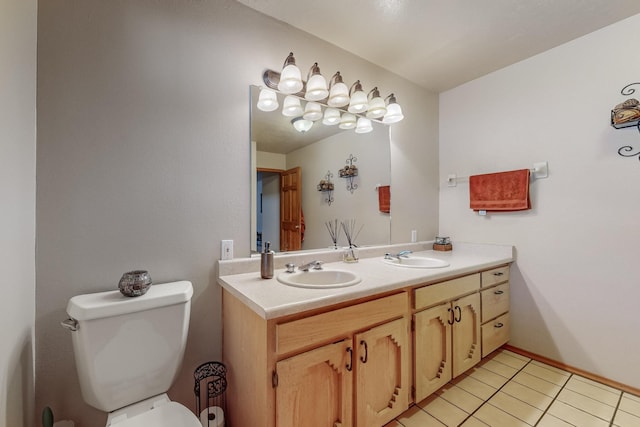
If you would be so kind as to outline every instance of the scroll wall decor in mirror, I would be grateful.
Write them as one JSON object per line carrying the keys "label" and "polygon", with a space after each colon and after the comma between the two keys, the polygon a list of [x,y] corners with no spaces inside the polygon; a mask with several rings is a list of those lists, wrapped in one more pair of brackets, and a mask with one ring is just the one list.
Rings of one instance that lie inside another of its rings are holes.
{"label": "scroll wall decor in mirror", "polygon": [[[284,116],[280,111],[262,111],[257,106],[262,88],[251,86],[251,199],[252,203],[251,222],[251,251],[260,251],[263,243],[270,241],[272,249],[279,251],[326,249],[335,246],[324,223],[337,219],[341,221],[353,219],[364,226],[357,241],[359,246],[390,244],[390,215],[379,211],[377,185],[390,185],[390,160],[389,127],[373,120],[371,132],[362,134],[342,130],[335,126],[317,126],[317,122],[306,132],[302,133],[295,130],[291,123],[291,117]],[[343,182],[335,183],[330,204],[326,193],[318,190],[318,180],[330,174],[337,177],[346,160],[352,153],[357,153],[359,173],[353,180],[358,186],[358,191],[350,193]],[[274,101],[282,106],[287,95],[274,92]],[[295,247],[288,240],[292,236],[299,236],[299,246]],[[345,235],[339,235],[338,246],[347,246]],[[320,109],[325,117],[328,107],[323,105]],[[281,218],[281,203],[286,206]],[[281,182],[285,185],[281,194]]]}

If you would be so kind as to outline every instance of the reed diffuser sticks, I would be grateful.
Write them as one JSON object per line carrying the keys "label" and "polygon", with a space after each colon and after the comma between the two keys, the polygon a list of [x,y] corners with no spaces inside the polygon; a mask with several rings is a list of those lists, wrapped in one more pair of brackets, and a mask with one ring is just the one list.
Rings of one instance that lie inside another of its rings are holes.
{"label": "reed diffuser sticks", "polygon": [[338,220],[336,219],[334,220],[325,222],[325,225],[329,233],[333,243],[334,249],[338,249],[337,243],[340,232],[340,229],[338,225]]}

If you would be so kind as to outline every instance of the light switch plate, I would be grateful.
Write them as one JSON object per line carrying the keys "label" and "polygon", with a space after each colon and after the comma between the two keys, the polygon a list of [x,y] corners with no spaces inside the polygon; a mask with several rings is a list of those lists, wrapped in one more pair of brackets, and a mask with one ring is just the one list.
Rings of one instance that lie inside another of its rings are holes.
{"label": "light switch plate", "polygon": [[232,260],[233,258],[233,240],[222,240],[221,243],[221,260]]}

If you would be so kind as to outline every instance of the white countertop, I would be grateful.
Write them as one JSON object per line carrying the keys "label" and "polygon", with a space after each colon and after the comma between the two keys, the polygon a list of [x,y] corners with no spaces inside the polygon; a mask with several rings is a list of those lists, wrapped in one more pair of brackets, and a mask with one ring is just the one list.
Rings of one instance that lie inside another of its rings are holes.
{"label": "white countertop", "polygon": [[[513,245],[501,245],[461,243],[454,242],[453,251],[447,252],[428,250],[413,253],[412,256],[425,256],[445,260],[451,265],[447,267],[427,269],[397,267],[384,262],[382,255],[361,259],[356,263],[328,262],[323,265],[324,269],[348,270],[358,275],[362,280],[359,284],[343,288],[317,289],[297,288],[280,283],[276,277],[285,270],[276,268],[273,279],[261,279],[259,270],[246,273],[222,275],[218,279],[219,284],[226,290],[249,307],[264,319],[270,319],[370,296],[420,284],[444,280],[451,277],[480,270],[487,269],[514,261]],[[226,265],[218,271],[233,271],[233,261],[248,264],[246,260],[220,261]],[[323,259],[314,254],[310,259]]]}

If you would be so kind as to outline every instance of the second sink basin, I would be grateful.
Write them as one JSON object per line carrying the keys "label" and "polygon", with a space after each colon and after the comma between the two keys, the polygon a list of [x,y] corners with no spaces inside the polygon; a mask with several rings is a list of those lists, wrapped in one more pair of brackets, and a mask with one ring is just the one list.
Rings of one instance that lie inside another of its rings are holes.
{"label": "second sink basin", "polygon": [[434,258],[424,257],[399,257],[401,258],[385,259],[384,258],[384,262],[393,265],[401,267],[414,268],[440,268],[449,266],[450,264],[446,261]]}
{"label": "second sink basin", "polygon": [[316,288],[320,289],[346,287],[358,284],[362,279],[350,271],[340,270],[311,270],[306,272],[300,271],[293,273],[282,272],[277,277],[278,281],[286,285],[304,288]]}

